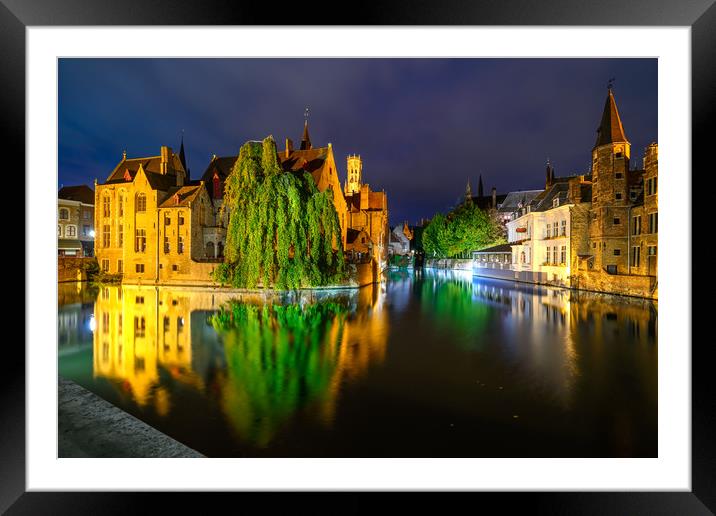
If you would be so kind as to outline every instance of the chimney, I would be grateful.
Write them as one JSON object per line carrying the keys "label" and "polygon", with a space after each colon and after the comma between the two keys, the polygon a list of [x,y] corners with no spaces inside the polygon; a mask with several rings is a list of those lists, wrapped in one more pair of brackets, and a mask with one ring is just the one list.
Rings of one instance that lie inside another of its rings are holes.
{"label": "chimney", "polygon": [[162,174],[166,174],[168,170],[168,166],[172,155],[172,151],[170,147],[166,146],[161,146],[161,152],[160,171]]}
{"label": "chimney", "polygon": [[289,138],[286,138],[285,158],[288,158],[293,151],[294,149],[293,145],[293,141]]}
{"label": "chimney", "polygon": [[496,203],[496,188],[494,187],[492,187],[492,208],[495,209],[497,208]]}

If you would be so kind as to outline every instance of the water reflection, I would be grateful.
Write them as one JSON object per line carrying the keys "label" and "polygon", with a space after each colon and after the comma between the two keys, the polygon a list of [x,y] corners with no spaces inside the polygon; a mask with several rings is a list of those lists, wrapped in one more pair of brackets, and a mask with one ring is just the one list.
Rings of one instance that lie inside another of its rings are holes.
{"label": "water reflection", "polygon": [[211,456],[653,456],[656,452],[657,360],[657,306],[650,301],[584,293],[472,277],[470,273],[425,270],[391,272],[387,283],[352,291],[325,291],[283,296],[267,296],[185,288],[163,288],[125,285],[92,290],[72,285],[59,293],[60,374],[76,381],[175,438]]}
{"label": "water reflection", "polygon": [[284,422],[302,410],[311,412],[312,416],[326,424],[332,423],[341,384],[360,377],[369,366],[383,361],[387,339],[387,320],[382,311],[383,292],[380,287],[348,291],[299,296],[294,304],[282,304],[258,295],[243,295],[239,301],[233,295],[203,290],[183,290],[125,285],[100,288],[94,308],[95,329],[93,342],[92,377],[110,380],[124,398],[129,398],[141,408],[151,407],[158,416],[166,416],[173,408],[173,396],[183,386],[218,399],[223,413],[239,437],[258,446],[267,446]]}

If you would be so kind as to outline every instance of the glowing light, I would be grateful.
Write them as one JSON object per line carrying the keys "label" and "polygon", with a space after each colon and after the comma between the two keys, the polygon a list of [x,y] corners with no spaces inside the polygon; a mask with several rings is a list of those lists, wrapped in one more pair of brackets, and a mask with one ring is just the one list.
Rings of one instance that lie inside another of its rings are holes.
{"label": "glowing light", "polygon": [[94,238],[95,236],[95,232],[94,230],[90,230],[89,235],[90,237]]}
{"label": "glowing light", "polygon": [[94,333],[94,332],[96,328],[96,322],[93,314],[92,316],[91,314],[88,325],[91,332]]}

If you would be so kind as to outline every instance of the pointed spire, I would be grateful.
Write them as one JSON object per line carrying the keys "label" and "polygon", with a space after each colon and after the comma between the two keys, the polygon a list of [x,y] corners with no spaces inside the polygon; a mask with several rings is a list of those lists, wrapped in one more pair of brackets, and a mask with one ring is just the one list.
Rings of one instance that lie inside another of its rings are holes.
{"label": "pointed spire", "polygon": [[597,139],[594,147],[596,147],[617,142],[628,142],[622,124],[613,93],[610,80],[608,87],[608,94],[605,103],[600,125],[597,131]]}
{"label": "pointed spire", "polygon": [[465,200],[470,200],[472,199],[472,195],[470,182],[469,179],[467,181],[465,193]]}
{"label": "pointed spire", "polygon": [[304,113],[304,127],[303,134],[301,139],[300,150],[307,150],[312,148],[312,145],[310,139],[308,128],[308,122],[309,108],[307,107]]}
{"label": "pointed spire", "polygon": [[479,177],[478,188],[478,197],[483,197],[484,193],[482,178],[482,177],[481,173]]}
{"label": "pointed spire", "polygon": [[181,143],[180,147],[179,156],[180,161],[183,167],[187,174],[187,180],[189,180],[189,170],[186,163],[184,145],[184,130],[182,129]]}

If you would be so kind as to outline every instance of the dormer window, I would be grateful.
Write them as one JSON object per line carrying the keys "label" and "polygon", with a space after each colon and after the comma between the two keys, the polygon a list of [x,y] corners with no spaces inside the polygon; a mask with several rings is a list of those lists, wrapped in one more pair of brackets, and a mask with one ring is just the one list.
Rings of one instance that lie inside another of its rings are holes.
{"label": "dormer window", "polygon": [[218,174],[215,170],[214,173],[212,180],[213,182],[213,198],[218,199],[222,197],[221,192],[221,184],[220,179]]}
{"label": "dormer window", "polygon": [[554,198],[553,201],[553,207],[558,207],[559,205],[559,198]]}
{"label": "dormer window", "polygon": [[177,193],[173,195],[174,203],[178,205],[180,202],[180,198],[178,193]]}
{"label": "dormer window", "polygon": [[123,177],[125,181],[131,181],[131,175],[128,169],[125,169],[125,171]]}

